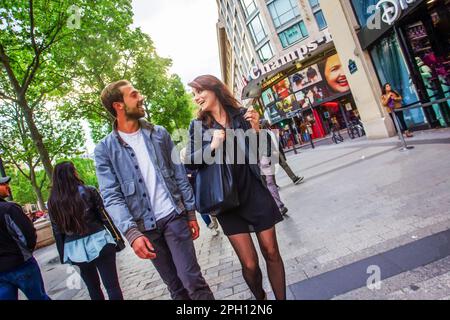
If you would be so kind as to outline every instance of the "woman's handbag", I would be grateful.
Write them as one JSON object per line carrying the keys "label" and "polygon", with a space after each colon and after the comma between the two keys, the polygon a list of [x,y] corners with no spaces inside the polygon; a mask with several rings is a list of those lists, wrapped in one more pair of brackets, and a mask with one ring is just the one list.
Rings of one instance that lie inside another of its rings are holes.
{"label": "woman's handbag", "polygon": [[239,206],[239,199],[237,189],[233,181],[232,166],[228,164],[220,164],[214,163],[199,170],[196,176],[195,187],[195,198],[197,211],[203,214],[209,214],[215,216]]}
{"label": "woman's handbag", "polygon": [[113,223],[111,218],[104,208],[102,199],[100,195],[96,189],[87,189],[83,186],[79,186],[79,191],[82,196],[82,198],[88,208],[89,206],[83,196],[86,194],[86,190],[90,191],[89,194],[90,197],[94,197],[93,201],[96,203],[96,208],[97,212],[101,214],[103,219],[102,220],[104,225],[109,232],[112,236],[116,244],[116,251],[118,252],[123,250],[126,246],[124,241],[117,228]]}
{"label": "woman's handbag", "polygon": [[105,226],[113,237],[116,244],[116,251],[119,252],[123,250],[126,246],[125,242],[120,234],[120,233],[117,228],[112,221],[111,217],[109,215],[103,207],[102,206],[101,213],[104,217],[106,221]]}

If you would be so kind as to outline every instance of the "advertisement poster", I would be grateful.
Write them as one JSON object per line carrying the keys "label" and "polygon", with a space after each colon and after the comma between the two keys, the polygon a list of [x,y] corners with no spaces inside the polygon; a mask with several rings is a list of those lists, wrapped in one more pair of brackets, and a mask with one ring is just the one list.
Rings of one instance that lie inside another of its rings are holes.
{"label": "advertisement poster", "polygon": [[299,71],[290,77],[290,80],[292,84],[293,91],[296,92],[319,82],[322,81],[322,77],[320,73],[318,65],[317,64],[304,69]]}
{"label": "advertisement poster", "polygon": [[267,106],[274,102],[275,102],[276,98],[274,93],[270,87],[269,89],[265,90],[262,94],[262,99],[265,107],[266,106]]}
{"label": "advertisement poster", "polygon": [[290,88],[290,83],[288,78],[286,78],[284,79],[273,86],[273,89],[280,99],[284,99],[288,97],[291,93]]}
{"label": "advertisement poster", "polygon": [[[308,108],[312,105],[320,104],[321,101],[331,98],[335,95],[345,93],[350,91],[350,87],[347,79],[345,75],[344,68],[337,54],[335,54],[327,58],[319,64],[306,68],[298,72],[291,77],[292,86],[297,100],[302,108]],[[315,71],[319,71],[319,75],[316,75]],[[310,77],[308,79],[308,69]]]}

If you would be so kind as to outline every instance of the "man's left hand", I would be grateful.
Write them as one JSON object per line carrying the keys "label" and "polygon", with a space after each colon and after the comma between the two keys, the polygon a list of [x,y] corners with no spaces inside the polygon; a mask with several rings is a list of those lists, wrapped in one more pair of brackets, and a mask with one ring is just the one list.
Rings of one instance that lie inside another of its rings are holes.
{"label": "man's left hand", "polygon": [[198,224],[197,221],[188,221],[189,230],[191,231],[192,235],[192,239],[195,240],[199,237],[200,229]]}

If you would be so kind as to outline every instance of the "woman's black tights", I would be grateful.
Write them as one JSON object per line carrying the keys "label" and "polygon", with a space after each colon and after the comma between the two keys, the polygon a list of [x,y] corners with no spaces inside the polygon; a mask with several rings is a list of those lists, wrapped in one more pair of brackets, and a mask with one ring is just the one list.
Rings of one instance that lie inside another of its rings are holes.
{"label": "woman's black tights", "polygon": [[[257,252],[250,234],[239,234],[228,237],[241,263],[243,276],[247,284],[257,300],[262,300],[266,298],[266,294],[263,288],[262,273],[259,264]],[[284,265],[279,250],[276,236],[275,227],[271,227],[273,228],[257,233],[257,236],[260,248],[266,262],[268,276],[272,289],[277,300],[286,300],[286,286]]]}

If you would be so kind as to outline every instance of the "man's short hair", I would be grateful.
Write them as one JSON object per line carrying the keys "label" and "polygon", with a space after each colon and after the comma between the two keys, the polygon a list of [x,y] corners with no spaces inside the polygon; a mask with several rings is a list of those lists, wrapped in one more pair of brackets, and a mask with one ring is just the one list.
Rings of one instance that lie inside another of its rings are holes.
{"label": "man's short hair", "polygon": [[110,113],[115,117],[117,117],[117,113],[115,109],[113,107],[113,103],[116,102],[124,102],[123,95],[121,91],[120,92],[120,88],[126,86],[131,85],[130,81],[124,80],[120,80],[115,82],[114,82],[107,85],[102,91],[101,96],[101,100],[103,105],[109,113]]}

